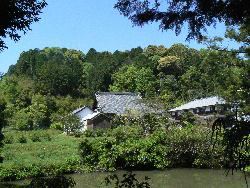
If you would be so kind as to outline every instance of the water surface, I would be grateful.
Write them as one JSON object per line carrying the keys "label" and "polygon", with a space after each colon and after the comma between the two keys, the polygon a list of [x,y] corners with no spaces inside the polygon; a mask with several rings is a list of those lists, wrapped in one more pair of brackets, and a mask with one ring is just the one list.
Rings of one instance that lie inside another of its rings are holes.
{"label": "water surface", "polygon": [[[172,170],[156,171],[134,171],[136,177],[139,181],[143,180],[146,175],[151,178],[149,181],[151,188],[247,188],[245,180],[245,176],[240,172],[235,172],[234,175],[228,174],[230,175],[226,176],[225,170],[198,169],[170,169]],[[109,175],[116,174],[120,177],[127,172],[123,171],[117,171],[113,173],[103,173],[99,172],[93,173],[77,174],[67,175],[67,177],[71,177],[75,180],[76,184],[75,188],[103,188],[107,187],[112,188],[112,186],[106,186],[104,182],[105,177]],[[27,179],[26,181],[14,182],[14,185],[10,187],[16,187],[15,185],[21,185],[29,183]],[[7,187],[8,182],[6,185],[0,184],[1,188]],[[248,176],[247,179],[250,185],[250,176]],[[13,182],[9,184],[13,184]]]}
{"label": "water surface", "polygon": [[[229,174],[227,177],[224,170],[219,170],[197,169],[171,169],[173,170],[155,171],[135,171],[136,176],[139,180],[143,180],[144,177],[147,176],[151,178],[149,182],[152,188],[246,188],[245,178],[243,174],[239,172],[233,175]],[[75,180],[77,184],[76,188],[88,187],[89,188],[95,188],[106,187],[103,181],[106,176],[113,173],[92,173],[90,174],[79,174],[71,175]],[[117,171],[116,174],[120,177],[126,172],[124,171]],[[250,183],[250,177],[247,177],[248,182]]]}

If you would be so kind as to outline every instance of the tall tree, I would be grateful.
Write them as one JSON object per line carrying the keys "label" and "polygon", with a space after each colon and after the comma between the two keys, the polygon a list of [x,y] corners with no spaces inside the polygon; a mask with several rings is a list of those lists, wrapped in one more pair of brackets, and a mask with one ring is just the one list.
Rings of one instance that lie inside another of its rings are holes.
{"label": "tall tree", "polygon": [[44,0],[1,0],[0,7],[0,50],[2,50],[7,47],[4,41],[2,40],[8,37],[13,40],[17,41],[21,38],[20,33],[20,31],[25,33],[29,30],[31,29],[30,26],[33,22],[35,22],[39,21],[39,14],[40,14],[42,10],[47,4]]}
{"label": "tall tree", "polygon": [[[0,153],[1,155],[1,147],[3,147],[3,142],[2,142],[4,138],[3,134],[2,133],[2,128],[4,127],[5,123],[6,123],[4,114],[5,106],[5,101],[4,103],[3,99],[0,98]],[[0,155],[0,163],[2,163],[3,159],[4,158]]]}
{"label": "tall tree", "polygon": [[16,64],[9,70],[8,75],[14,75],[19,77],[26,77],[34,81],[35,85],[35,90],[41,93],[45,94],[50,93],[55,95],[59,95],[76,94],[81,83],[82,71],[82,65],[84,58],[84,54],[80,51],[63,48],[46,48],[42,50],[38,49],[30,50],[21,54],[19,59]]}
{"label": "tall tree", "polygon": [[146,0],[118,0],[116,4],[115,3],[115,8],[118,9],[121,14],[129,18],[133,23],[135,25],[141,26],[147,23],[152,22],[156,22],[160,23],[160,28],[163,30],[173,29],[177,35],[181,32],[182,27],[186,24],[188,25],[188,32],[187,39],[198,38],[198,39],[202,38],[202,31],[206,31],[206,27],[212,25],[216,24],[218,22],[224,22],[229,25],[235,25],[246,24],[250,22],[250,0],[230,0],[224,1],[220,0],[166,0],[162,1],[156,0],[152,1]]}
{"label": "tall tree", "polygon": [[125,66],[121,68],[118,72],[114,73],[113,76],[114,83],[109,88],[113,91],[117,91],[138,92],[142,94],[144,96],[152,96],[155,92],[156,83],[156,79],[151,69],[149,68],[143,68],[139,67],[139,68],[133,65],[128,65],[130,66]]}

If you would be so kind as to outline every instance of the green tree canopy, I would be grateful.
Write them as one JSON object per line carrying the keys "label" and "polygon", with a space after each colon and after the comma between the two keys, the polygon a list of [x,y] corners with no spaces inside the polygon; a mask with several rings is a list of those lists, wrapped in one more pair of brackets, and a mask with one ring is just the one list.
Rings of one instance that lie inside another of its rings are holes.
{"label": "green tree canopy", "polygon": [[143,68],[138,68],[133,65],[129,65],[131,66],[126,66],[122,68],[116,73],[113,76],[114,83],[109,88],[113,91],[121,91],[134,92],[138,92],[142,94],[144,96],[149,96],[154,94],[155,90],[156,83],[155,81],[156,79],[151,69],[142,67]]}
{"label": "green tree canopy", "polygon": [[235,0],[220,1],[210,0],[169,0],[161,1],[157,0],[153,1],[143,0],[118,0],[114,7],[123,15],[129,18],[133,23],[135,25],[141,26],[148,23],[152,22],[156,22],[160,23],[160,28],[163,30],[173,29],[177,35],[180,33],[185,23],[188,27],[188,32],[187,39],[195,38],[202,39],[202,31],[206,31],[206,26],[214,25],[219,22],[224,22],[229,25],[249,24],[250,20],[250,2],[247,0],[243,0],[239,1]]}
{"label": "green tree canopy", "polygon": [[70,93],[76,93],[80,86],[81,85],[83,69],[84,54],[80,51],[63,48],[46,48],[42,50],[37,49],[31,50],[22,53],[16,65],[11,68],[8,73],[9,75],[24,76],[29,78],[33,80],[35,84],[35,90],[45,94],[50,93],[56,95],[66,95]]}
{"label": "green tree canopy", "polygon": [[2,133],[2,128],[6,125],[5,112],[4,112],[6,105],[5,101],[1,98],[0,99],[0,163],[2,163],[3,159],[3,157],[1,155],[1,149],[3,146],[3,142],[2,142],[4,138],[3,134]]}

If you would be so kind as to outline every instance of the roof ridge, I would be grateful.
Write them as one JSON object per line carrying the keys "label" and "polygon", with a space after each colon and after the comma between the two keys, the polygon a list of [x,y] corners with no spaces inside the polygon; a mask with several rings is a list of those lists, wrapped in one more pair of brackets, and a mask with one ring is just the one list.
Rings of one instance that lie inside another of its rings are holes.
{"label": "roof ridge", "polygon": [[72,111],[73,114],[77,113],[83,109],[87,107],[88,108],[92,110],[88,105],[84,105],[84,106],[78,108]]}
{"label": "roof ridge", "polygon": [[140,96],[140,94],[139,93],[131,92],[96,92],[95,95],[127,95],[136,96]]}
{"label": "roof ridge", "polygon": [[[209,96],[211,97],[202,98],[193,100],[183,104],[177,107],[170,109],[169,111],[181,110],[195,108],[199,107],[203,107],[211,105],[211,104],[207,103],[209,104],[201,104],[205,102],[209,102],[214,103],[212,102],[221,103],[225,103],[225,101],[222,97],[218,96]],[[187,106],[190,105],[197,105],[197,103],[201,103],[197,106]],[[211,101],[212,100],[214,101]]]}

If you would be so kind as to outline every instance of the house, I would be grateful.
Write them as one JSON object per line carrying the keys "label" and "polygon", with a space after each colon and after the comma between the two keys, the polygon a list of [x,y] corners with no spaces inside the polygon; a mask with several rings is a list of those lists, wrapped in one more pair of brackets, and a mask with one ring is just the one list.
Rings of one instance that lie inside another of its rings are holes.
{"label": "house", "polygon": [[107,128],[109,127],[109,123],[108,119],[105,115],[100,112],[93,111],[90,107],[86,106],[79,108],[73,111],[72,114],[77,116],[83,124],[83,127],[79,130],[82,132],[86,131],[84,130],[89,130],[99,128]]}
{"label": "house", "polygon": [[97,92],[95,95],[95,103],[94,110],[86,106],[76,109],[71,113],[79,117],[81,122],[83,123],[83,127],[81,128],[81,132],[84,132],[86,130],[101,128],[106,128],[110,127],[110,121],[113,115],[124,115],[128,113],[134,113],[137,115],[141,115],[149,113],[162,113],[162,111],[145,104],[142,99],[142,98],[139,94],[130,92]]}
{"label": "house", "polygon": [[175,108],[169,110],[173,118],[178,119],[179,116],[184,112],[191,112],[200,116],[205,116],[215,114],[222,114],[229,109],[228,108],[228,107],[225,100],[217,96],[213,96],[211,97],[199,99],[194,100]]}
{"label": "house", "polygon": [[81,107],[73,111],[72,114],[77,116],[81,119],[79,120],[83,120],[87,115],[91,114],[95,113],[94,112],[91,108],[87,106],[82,106],[84,107]]}
{"label": "house", "polygon": [[95,94],[96,100],[96,110],[105,114],[108,116],[117,115],[123,115],[128,113],[129,112],[134,112],[139,114],[152,113],[158,113],[159,111],[154,108],[149,106],[144,103],[142,98],[138,93],[126,92],[98,92]]}
{"label": "house", "polygon": [[81,131],[90,130],[102,128],[110,128],[110,119],[102,113],[100,112],[95,112],[92,114],[90,114],[86,116],[83,120],[85,123],[84,129]]}

